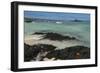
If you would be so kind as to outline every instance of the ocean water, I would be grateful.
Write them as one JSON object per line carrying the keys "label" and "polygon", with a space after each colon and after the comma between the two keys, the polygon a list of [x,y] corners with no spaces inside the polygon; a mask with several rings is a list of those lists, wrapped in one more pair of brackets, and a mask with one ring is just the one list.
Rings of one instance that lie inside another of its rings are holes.
{"label": "ocean water", "polygon": [[76,37],[85,42],[88,44],[90,44],[90,24],[87,20],[86,22],[73,22],[59,23],[55,23],[41,22],[31,22],[29,23],[25,22],[24,25],[24,34],[27,35],[33,34],[35,32],[54,32],[66,35],[70,35]]}
{"label": "ocean water", "polygon": [[[64,49],[68,47],[77,46],[84,46],[90,48],[90,23],[88,22],[74,22],[58,23],[42,22],[25,22],[24,25],[24,43],[29,45],[32,46],[38,44],[48,44],[56,47],[55,50],[60,50]],[[53,32],[58,33],[64,35],[76,37],[78,40],[65,40],[61,41],[55,40],[46,39],[42,39],[43,37],[42,33],[41,35],[33,34],[36,32]],[[47,55],[45,54],[49,52],[45,52],[42,54],[40,53],[42,52],[38,53],[36,57],[34,58],[36,59],[31,61],[40,61],[41,59],[41,55],[44,55],[44,54]],[[49,58],[46,59],[51,61],[51,59],[47,59]],[[46,61],[44,57],[43,62],[44,60]]]}

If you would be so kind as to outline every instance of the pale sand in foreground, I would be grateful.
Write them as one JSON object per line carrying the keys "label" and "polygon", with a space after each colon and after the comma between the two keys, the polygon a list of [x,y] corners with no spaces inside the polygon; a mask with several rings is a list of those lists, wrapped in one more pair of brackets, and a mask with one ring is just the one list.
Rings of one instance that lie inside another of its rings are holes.
{"label": "pale sand in foreground", "polygon": [[84,43],[80,41],[74,40],[60,41],[54,41],[46,39],[42,39],[42,35],[28,35],[30,36],[25,36],[25,38],[24,42],[29,45],[40,44],[48,44],[53,45],[59,47],[55,49],[59,49],[58,48],[60,49],[68,47],[80,45],[84,45]]}

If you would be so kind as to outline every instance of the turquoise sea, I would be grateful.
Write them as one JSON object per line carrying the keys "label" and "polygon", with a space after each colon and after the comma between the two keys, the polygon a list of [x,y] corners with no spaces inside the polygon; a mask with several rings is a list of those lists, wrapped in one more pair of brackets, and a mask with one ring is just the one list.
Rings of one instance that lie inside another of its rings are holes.
{"label": "turquoise sea", "polygon": [[69,22],[61,23],[57,23],[43,22],[25,22],[24,25],[24,33],[25,35],[29,35],[35,32],[54,32],[66,35],[70,35],[78,38],[82,41],[87,42],[85,43],[90,44],[90,23],[88,21],[80,22],[75,22],[67,21]]}

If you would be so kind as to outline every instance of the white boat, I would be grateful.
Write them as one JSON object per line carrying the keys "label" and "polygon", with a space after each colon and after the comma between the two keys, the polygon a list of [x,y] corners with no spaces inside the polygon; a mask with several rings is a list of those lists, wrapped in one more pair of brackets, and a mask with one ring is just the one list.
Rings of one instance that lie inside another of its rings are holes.
{"label": "white boat", "polygon": [[33,20],[32,23],[35,23]]}
{"label": "white boat", "polygon": [[55,23],[59,24],[63,23],[58,21]]}

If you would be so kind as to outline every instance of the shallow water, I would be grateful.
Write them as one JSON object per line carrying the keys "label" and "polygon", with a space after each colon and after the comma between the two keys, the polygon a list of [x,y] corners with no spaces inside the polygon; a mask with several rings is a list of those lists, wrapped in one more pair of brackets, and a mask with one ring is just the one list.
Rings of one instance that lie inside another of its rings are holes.
{"label": "shallow water", "polygon": [[86,44],[90,45],[90,23],[86,21],[87,22],[73,22],[67,21],[69,22],[61,23],[57,24],[57,23],[43,22],[31,22],[29,23],[25,22],[24,25],[24,34],[27,35],[33,34],[35,32],[54,32],[66,35],[68,35],[76,37],[80,40],[85,42]]}

